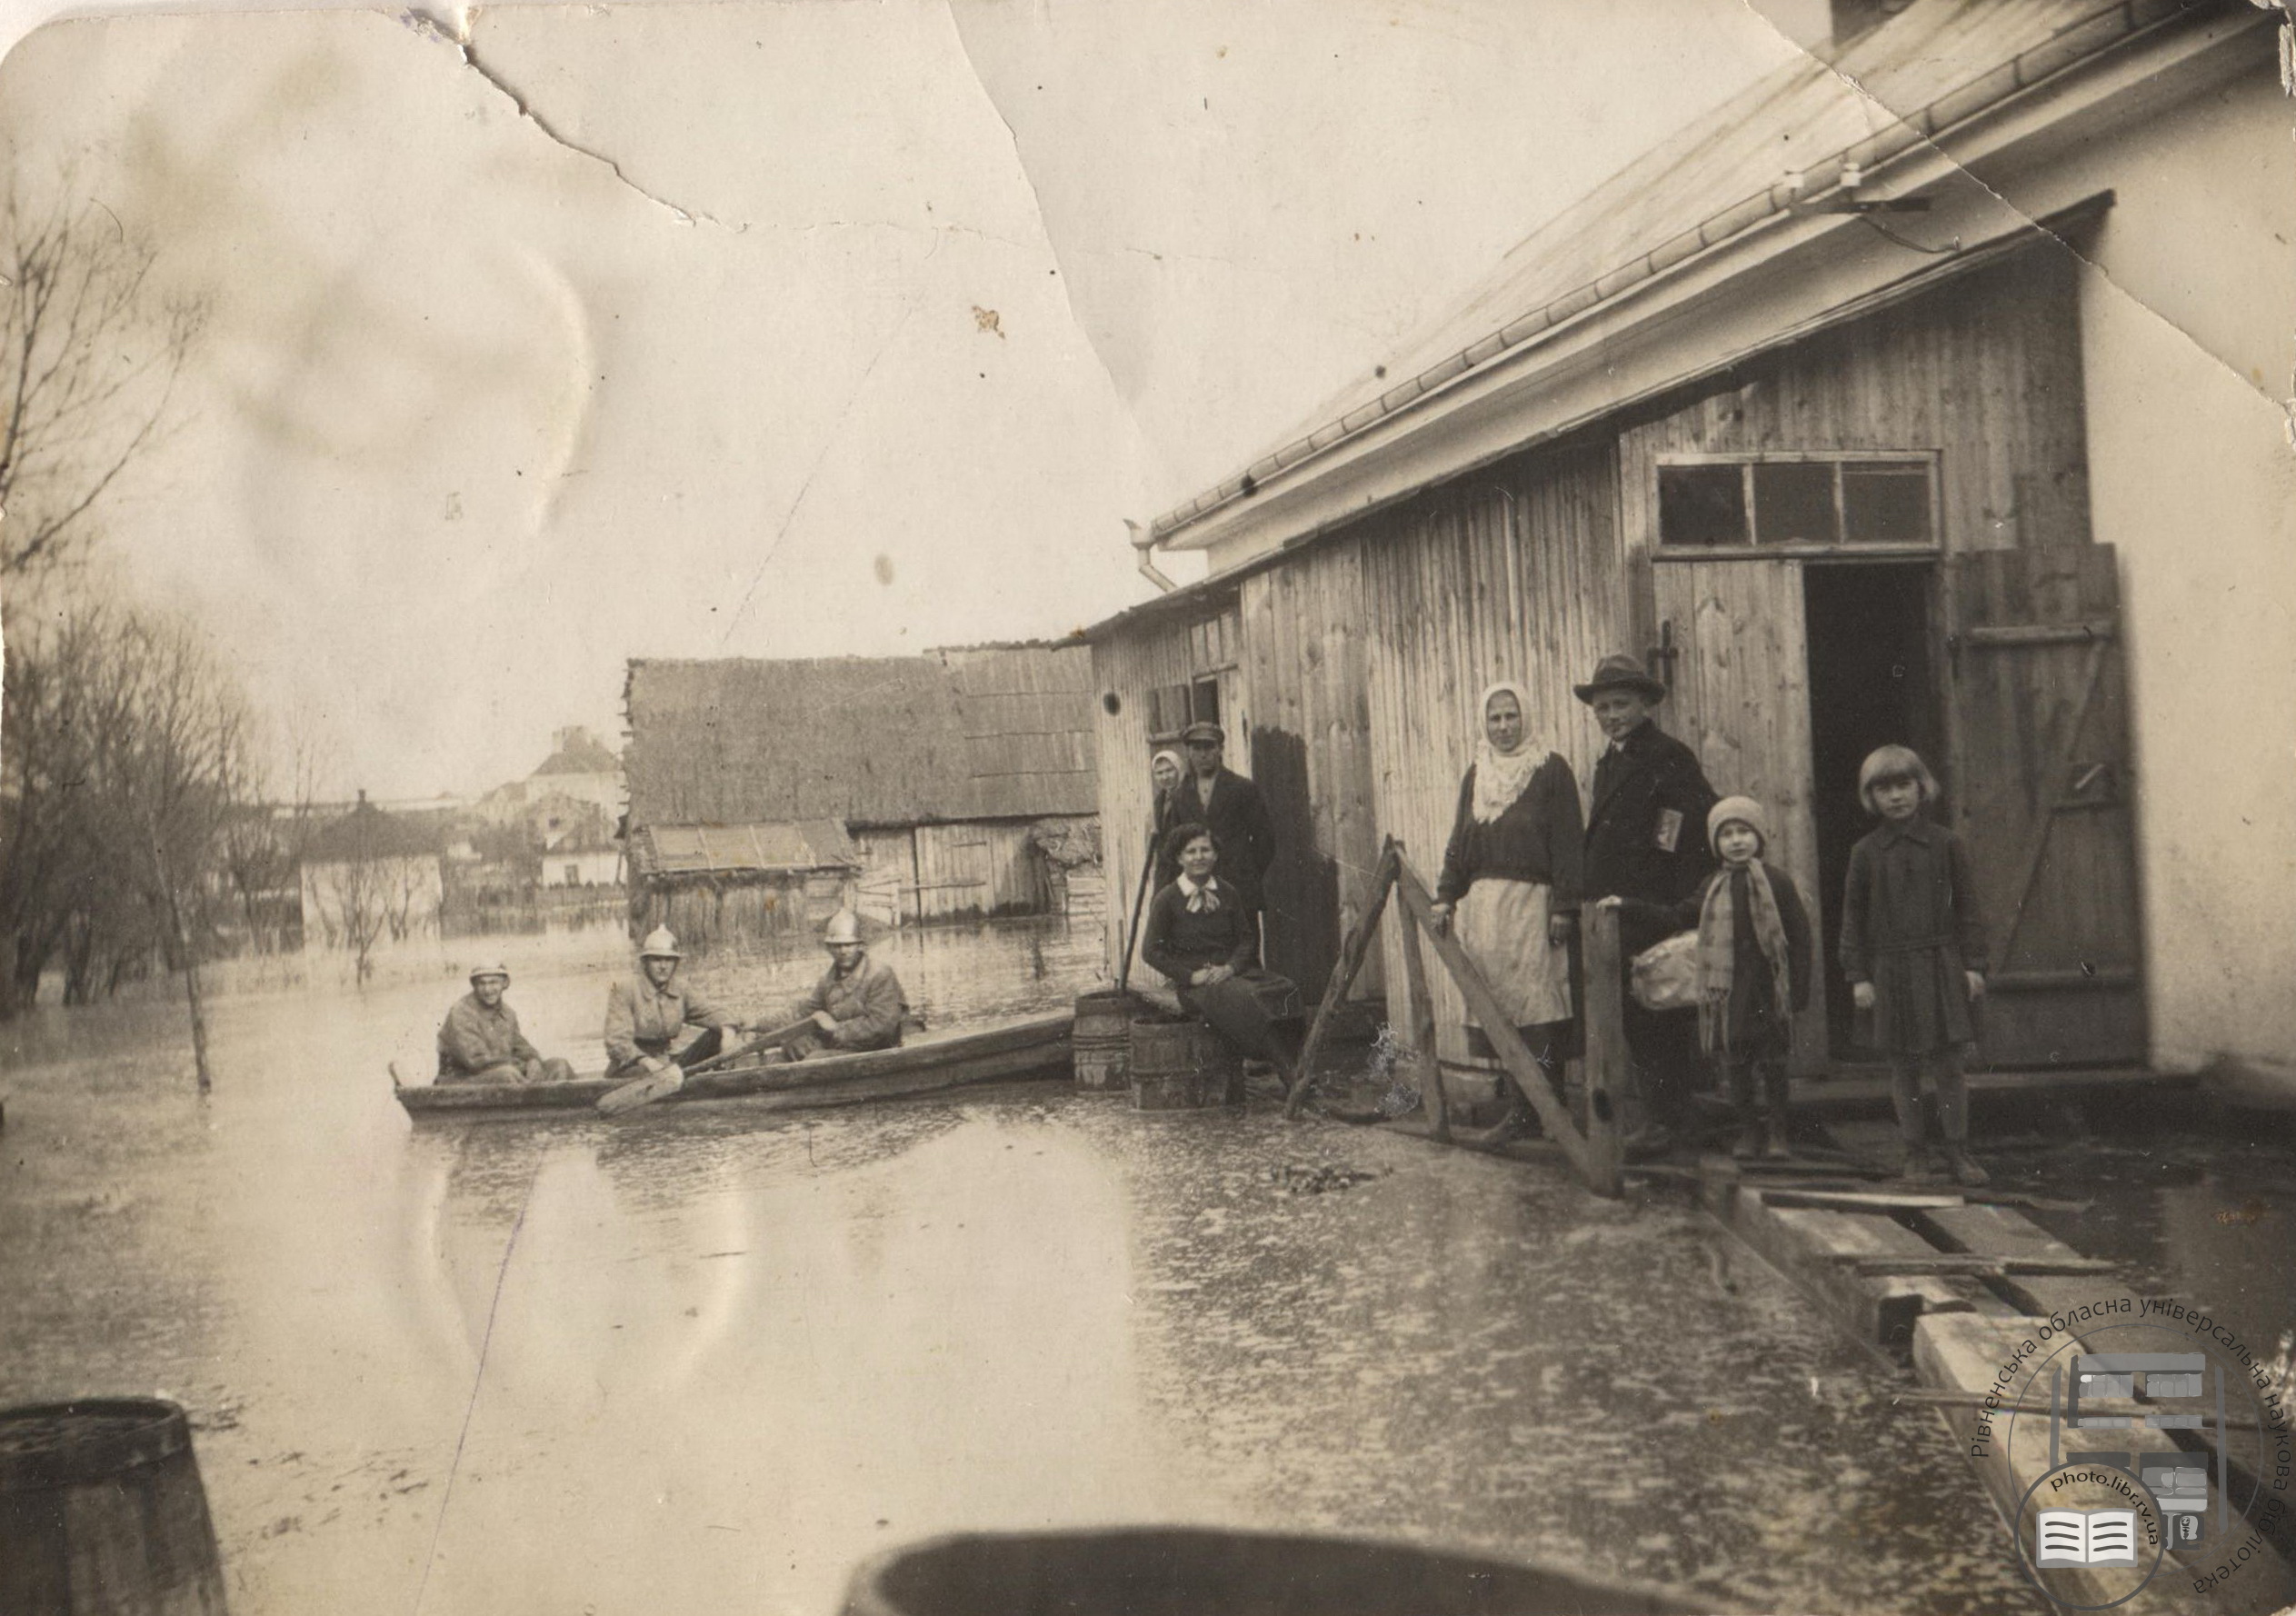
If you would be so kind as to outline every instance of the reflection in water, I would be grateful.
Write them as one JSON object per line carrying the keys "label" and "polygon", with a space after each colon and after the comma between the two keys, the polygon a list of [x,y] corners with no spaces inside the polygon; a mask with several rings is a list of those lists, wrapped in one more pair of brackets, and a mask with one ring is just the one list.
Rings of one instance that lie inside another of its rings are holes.
{"label": "reflection in water", "polygon": [[[1692,1587],[1762,1608],[2004,1611],[2030,1608],[1991,1513],[1934,1418],[1891,1409],[1892,1378],[1841,1347],[1789,1289],[1673,1205],[1593,1202],[1556,1172],[1258,1112],[1150,1116],[1050,1083],[880,1108],[754,1116],[736,1107],[412,1131],[377,1069],[376,1052],[443,1009],[444,989],[418,986],[337,998],[227,1002],[216,1014],[217,1096],[197,1102],[166,1016],[96,1012],[13,1028],[0,1222],[0,1400],[165,1389],[189,1403],[239,1612],[745,1610],[827,1616],[852,1562],[880,1547],[944,1530],[1158,1521],[1378,1533]],[[596,972],[522,975],[515,989],[530,1028],[570,1036],[604,998]],[[1005,981],[966,996],[923,947],[914,969],[943,1003],[1024,1011]]]}

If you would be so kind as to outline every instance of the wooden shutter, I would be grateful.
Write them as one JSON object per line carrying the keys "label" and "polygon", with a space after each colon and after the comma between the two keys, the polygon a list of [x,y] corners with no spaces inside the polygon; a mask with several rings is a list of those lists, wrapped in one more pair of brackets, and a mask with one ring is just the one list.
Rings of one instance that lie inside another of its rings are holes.
{"label": "wooden shutter", "polygon": [[1968,844],[1988,933],[1991,974],[1982,1025],[1984,1058],[1997,1066],[2041,1066],[2139,1062],[2146,1052],[2123,644],[2121,636],[2115,552],[2107,544],[2085,544],[1959,554],[1949,561],[1953,823]]}
{"label": "wooden shutter", "polygon": [[[1812,920],[1814,945],[1822,945],[1818,846],[1811,789],[1812,766],[1802,563],[1784,560],[1662,561],[1653,568],[1659,618],[1671,624],[1676,653],[1672,695],[1658,712],[1659,722],[1696,753],[1708,780],[1721,794],[1751,795],[1769,811],[1772,838],[1764,856],[1793,878]],[[1795,1022],[1792,1066],[1795,1072],[1822,1072],[1826,1063],[1825,982],[1822,968],[1813,971],[1810,1007]]]}

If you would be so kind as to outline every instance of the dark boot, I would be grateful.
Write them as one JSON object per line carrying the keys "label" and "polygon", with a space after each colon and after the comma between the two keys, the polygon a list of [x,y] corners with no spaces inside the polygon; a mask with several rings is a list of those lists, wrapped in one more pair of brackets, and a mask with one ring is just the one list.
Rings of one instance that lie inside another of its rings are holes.
{"label": "dark boot", "polygon": [[1932,1075],[1936,1092],[1946,1165],[1955,1182],[1970,1188],[1989,1182],[1989,1175],[1968,1152],[1969,1110],[1965,1079],[1957,1057],[1949,1052],[1932,1060]]}
{"label": "dark boot", "polygon": [[1763,1158],[1772,1161],[1791,1160],[1792,1152],[1786,1118],[1782,1113],[1774,1112],[1768,1118],[1764,1132]]}
{"label": "dark boot", "polygon": [[1766,1126],[1763,1155],[1767,1160],[1779,1161],[1790,1159],[1792,1153],[1789,1139],[1790,1092],[1788,1076],[1782,1061],[1764,1062],[1762,1073]]}

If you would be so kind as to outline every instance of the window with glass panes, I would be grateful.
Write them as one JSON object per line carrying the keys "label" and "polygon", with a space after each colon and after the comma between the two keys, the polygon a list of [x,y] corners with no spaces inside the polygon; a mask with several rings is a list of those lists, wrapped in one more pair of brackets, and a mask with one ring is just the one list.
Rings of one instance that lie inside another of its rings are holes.
{"label": "window with glass panes", "polygon": [[1814,455],[1695,456],[1662,460],[1657,467],[1659,544],[1662,549],[1678,552],[1784,547],[1936,546],[1935,455],[1912,453]]}

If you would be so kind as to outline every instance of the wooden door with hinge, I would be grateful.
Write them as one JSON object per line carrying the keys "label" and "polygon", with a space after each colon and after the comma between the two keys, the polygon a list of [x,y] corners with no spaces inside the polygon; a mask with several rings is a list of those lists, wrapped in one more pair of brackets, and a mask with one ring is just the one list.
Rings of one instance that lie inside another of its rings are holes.
{"label": "wooden door with hinge", "polygon": [[1952,556],[1947,575],[1954,826],[1966,842],[1988,937],[1989,992],[1982,1020],[1982,1052],[1988,1064],[2018,1067],[2136,1063],[2146,1057],[2141,923],[2136,877],[2124,650],[2121,633],[2115,553],[2110,545],[2089,544]]}
{"label": "wooden door with hinge", "polygon": [[[1811,790],[1812,748],[1802,562],[1783,559],[1660,560],[1653,565],[1657,618],[1672,648],[1672,694],[1657,712],[1658,723],[1691,747],[1719,795],[1751,795],[1768,811],[1772,837],[1763,857],[1792,877],[1812,921],[1813,950],[1822,945],[1818,844]],[[1823,972],[1814,959],[1809,1004],[1795,1022],[1791,1066],[1795,1072],[1822,1072],[1827,1054]]]}

